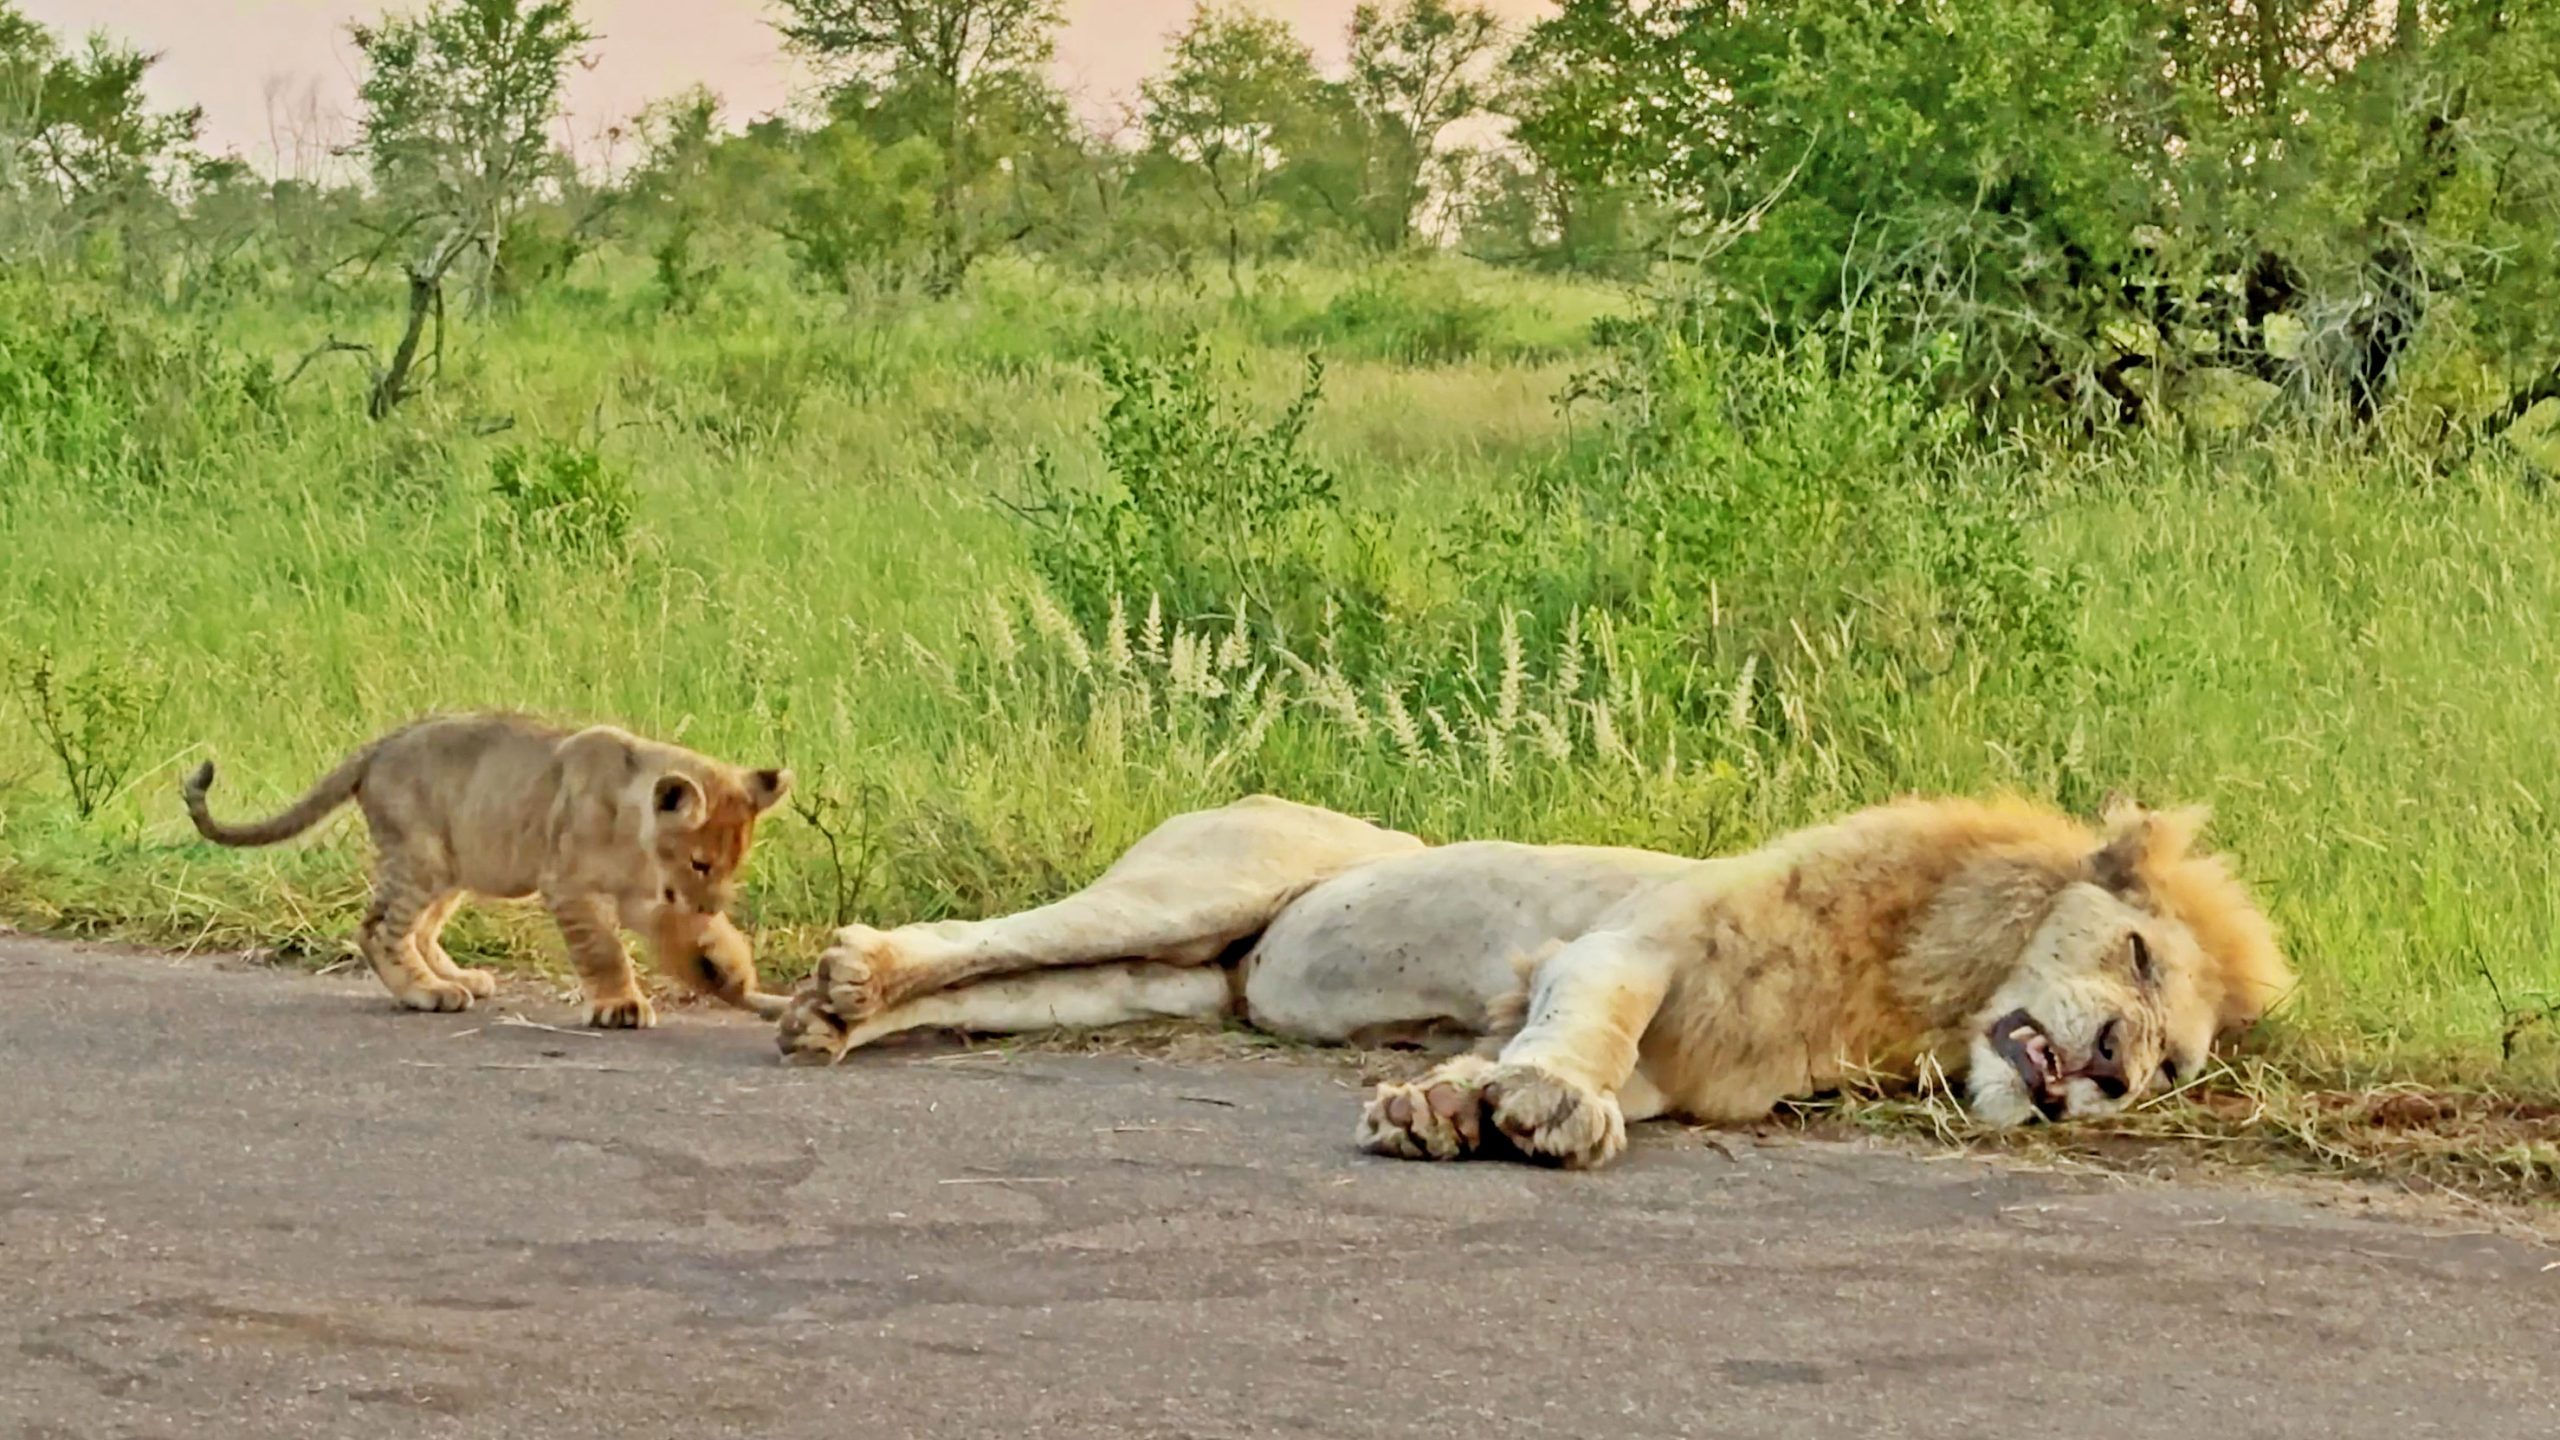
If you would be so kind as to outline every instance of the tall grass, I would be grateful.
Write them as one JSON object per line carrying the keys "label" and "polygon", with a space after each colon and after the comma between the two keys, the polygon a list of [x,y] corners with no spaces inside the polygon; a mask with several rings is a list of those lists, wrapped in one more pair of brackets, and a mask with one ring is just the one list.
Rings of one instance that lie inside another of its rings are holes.
{"label": "tall grass", "polygon": [[[233,855],[198,844],[176,804],[176,776],[209,749],[224,756],[227,806],[273,805],[371,732],[421,710],[498,704],[621,722],[743,761],[788,760],[804,790],[759,848],[746,907],[785,974],[831,922],[978,913],[1054,896],[1170,812],[1263,788],[1371,814],[1431,836],[1606,841],[1715,852],[1900,792],[2020,789],[2089,812],[2111,791],[2215,806],[2215,834],[2272,906],[2305,977],[2281,1038],[2373,1071],[2430,1069],[2560,1084],[2560,1051],[2535,1020],[2560,993],[2554,614],[2560,614],[2560,514],[2520,460],[2487,453],[2450,477],[2392,451],[2306,435],[1987,443],[1959,432],[1916,385],[1837,356],[1737,357],[1650,334],[1604,354],[1589,322],[1635,310],[1624,296],[1448,264],[1369,275],[1262,274],[1248,300],[992,266],[951,303],[829,302],[747,275],[682,319],[658,313],[641,266],[603,270],[478,326],[429,394],[380,426],[361,419],[360,377],[318,366],[281,391],[268,378],[307,338],[272,307],[186,325],[97,303],[71,317],[108,338],[71,345],[61,297],[0,283],[0,708],[0,912],[34,924],[330,952],[362,903],[361,827],[343,823],[306,846]],[[1150,572],[1073,563],[1087,532],[1042,499],[1168,494],[1284,418],[1312,346],[1327,362],[1303,431],[1280,436],[1288,515],[1143,513]],[[29,682],[38,661],[118,763],[75,798]],[[1225,417],[1171,440],[1112,431],[1113,402],[1138,383],[1214,388],[1216,405],[1136,410]],[[478,912],[457,940],[501,958],[543,954],[538,924]],[[1149,443],[1181,463],[1133,491]]]}

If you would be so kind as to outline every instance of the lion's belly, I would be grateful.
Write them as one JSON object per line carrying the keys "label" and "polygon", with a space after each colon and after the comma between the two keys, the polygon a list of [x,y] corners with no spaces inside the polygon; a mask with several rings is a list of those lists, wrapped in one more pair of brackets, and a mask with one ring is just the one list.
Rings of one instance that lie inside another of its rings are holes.
{"label": "lion's belly", "polygon": [[1266,930],[1251,959],[1244,995],[1248,1020],[1266,1032],[1317,1042],[1342,1043],[1361,1031],[1441,1023],[1472,1030],[1489,1004],[1515,985],[1514,960],[1583,934],[1631,895],[1699,862],[1638,850],[1473,841],[1373,861],[1318,885],[1290,904]]}

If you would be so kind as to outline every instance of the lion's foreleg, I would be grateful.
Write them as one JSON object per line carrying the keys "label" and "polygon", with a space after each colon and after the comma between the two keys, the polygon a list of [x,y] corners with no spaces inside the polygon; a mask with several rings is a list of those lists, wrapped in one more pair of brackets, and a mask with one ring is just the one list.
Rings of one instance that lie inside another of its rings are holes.
{"label": "lion's foreleg", "polygon": [[[1624,1148],[1627,1117],[1620,1091],[1642,1116],[1660,1112],[1662,1098],[1635,1076],[1640,1041],[1667,993],[1673,956],[1663,947],[1620,931],[1582,937],[1539,961],[1528,978],[1524,1015],[1490,1062],[1480,1055],[1436,1071],[1411,1087],[1381,1086],[1364,1114],[1360,1142],[1377,1153],[1436,1158],[1477,1148],[1476,1134],[1497,1134],[1520,1154],[1579,1167],[1605,1163]],[[1456,1146],[1404,1142],[1428,1124],[1448,1129],[1467,1143]]]}

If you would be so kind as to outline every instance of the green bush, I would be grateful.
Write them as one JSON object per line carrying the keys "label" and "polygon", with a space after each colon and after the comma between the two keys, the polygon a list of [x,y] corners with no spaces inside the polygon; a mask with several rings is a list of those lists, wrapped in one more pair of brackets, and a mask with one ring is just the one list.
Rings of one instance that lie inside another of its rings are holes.
{"label": "green bush", "polygon": [[621,558],[628,549],[636,512],[636,496],[628,479],[592,448],[559,441],[530,446],[510,446],[496,453],[489,462],[491,492],[499,503],[509,533],[520,547],[574,561],[591,562]]}

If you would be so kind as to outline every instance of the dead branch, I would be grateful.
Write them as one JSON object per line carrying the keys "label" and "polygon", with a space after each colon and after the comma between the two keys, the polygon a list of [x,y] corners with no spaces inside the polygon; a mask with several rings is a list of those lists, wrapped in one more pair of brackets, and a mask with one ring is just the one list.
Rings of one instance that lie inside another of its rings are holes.
{"label": "dead branch", "polygon": [[331,335],[303,356],[277,383],[279,390],[289,386],[317,360],[326,355],[337,353],[353,353],[365,357],[369,373],[378,379],[380,368],[378,354],[373,346],[360,342],[347,341]]}

